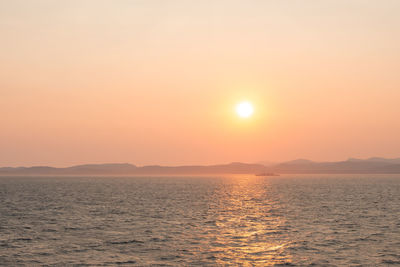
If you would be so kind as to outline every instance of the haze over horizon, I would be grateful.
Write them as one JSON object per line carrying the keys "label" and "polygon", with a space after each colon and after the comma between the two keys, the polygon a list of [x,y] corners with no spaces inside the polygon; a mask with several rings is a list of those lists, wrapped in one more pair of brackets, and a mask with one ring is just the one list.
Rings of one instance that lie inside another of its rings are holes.
{"label": "haze over horizon", "polygon": [[141,168],[144,167],[201,167],[220,166],[237,165],[235,164],[244,165],[264,165],[265,167],[269,167],[282,165],[289,164],[301,165],[310,163],[314,164],[324,164],[352,162],[365,162],[363,163],[379,162],[383,164],[387,163],[390,164],[395,164],[400,166],[400,157],[392,158],[378,157],[360,158],[348,157],[350,158],[334,161],[320,161],[301,158],[284,161],[277,162],[269,161],[243,162],[238,161],[226,162],[219,162],[208,164],[177,164],[173,165],[159,164],[157,163],[140,165],[133,162],[99,162],[95,163],[91,162],[83,162],[71,165],[62,166],[48,165],[26,165],[10,166],[0,165],[0,169],[15,168],[28,168],[43,167],[58,168],[60,169],[73,167],[88,166],[95,166],[102,167],[100,166],[119,167],[129,166],[128,165]]}
{"label": "haze over horizon", "polygon": [[[331,161],[375,157],[395,158],[399,156],[400,146],[399,100],[400,70],[400,1],[251,1],[52,1],[48,0],[32,1],[0,1],[0,166],[29,166],[44,165],[62,167],[85,163],[128,162],[139,165],[205,165],[232,162],[286,161],[302,158],[318,161]],[[247,118],[236,116],[235,105],[248,100],[255,111]]]}

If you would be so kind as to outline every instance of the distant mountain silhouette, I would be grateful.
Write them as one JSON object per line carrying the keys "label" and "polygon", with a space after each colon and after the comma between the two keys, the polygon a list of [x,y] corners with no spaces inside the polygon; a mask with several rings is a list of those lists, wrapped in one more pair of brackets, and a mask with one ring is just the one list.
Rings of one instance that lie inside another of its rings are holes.
{"label": "distant mountain silhouette", "polygon": [[163,166],[157,165],[143,166],[139,167],[128,163],[106,164],[92,164],[80,165],[63,168],[58,168],[45,166],[23,167],[6,167],[0,168],[0,175],[177,175],[192,174],[196,175],[209,174],[254,174],[266,172],[277,173],[300,173],[307,174],[318,173],[322,174],[349,173],[380,173],[385,174],[396,173],[400,173],[400,158],[394,159],[389,159],[374,157],[367,159],[362,159],[350,158],[346,161],[330,162],[316,162],[304,159],[300,159],[276,164],[272,165],[254,164],[235,162],[229,164],[225,164],[204,166],[199,165],[179,166]]}
{"label": "distant mountain silhouette", "polygon": [[351,158],[345,161],[333,162],[315,162],[307,160],[297,160],[281,163],[271,167],[270,170],[275,172],[284,173],[400,173],[400,159],[389,159],[381,158],[373,157],[375,158],[363,159],[359,159]]}
{"label": "distant mountain silhouette", "polygon": [[0,168],[0,175],[163,175],[186,174],[240,174],[257,173],[264,170],[266,166],[259,164],[251,164],[235,162],[230,164],[203,166],[198,165],[188,166],[161,166],[157,165],[138,167],[134,165],[125,163],[123,164],[94,164],[80,165],[64,168],[57,168],[44,166],[26,167],[22,167],[12,168],[8,167]]}

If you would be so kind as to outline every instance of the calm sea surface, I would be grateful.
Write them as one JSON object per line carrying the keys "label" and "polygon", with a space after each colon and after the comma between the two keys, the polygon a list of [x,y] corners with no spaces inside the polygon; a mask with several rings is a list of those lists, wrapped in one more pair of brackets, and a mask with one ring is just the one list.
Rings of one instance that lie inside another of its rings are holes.
{"label": "calm sea surface", "polygon": [[14,177],[0,177],[0,266],[35,265],[87,265],[104,266],[125,265],[148,266],[211,266],[226,265],[263,266],[268,265],[365,266],[400,265],[400,175],[311,175],[271,177],[256,177],[252,175],[232,177]]}

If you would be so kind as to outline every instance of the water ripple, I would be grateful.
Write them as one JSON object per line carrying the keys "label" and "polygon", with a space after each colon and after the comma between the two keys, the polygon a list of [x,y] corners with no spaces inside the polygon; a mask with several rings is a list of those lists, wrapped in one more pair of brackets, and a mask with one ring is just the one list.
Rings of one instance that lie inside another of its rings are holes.
{"label": "water ripple", "polygon": [[400,231],[398,214],[400,214],[400,176],[303,176],[264,177],[247,176],[227,177],[148,177],[103,178],[99,177],[0,177],[0,266],[26,265],[133,266],[297,266],[400,265]]}

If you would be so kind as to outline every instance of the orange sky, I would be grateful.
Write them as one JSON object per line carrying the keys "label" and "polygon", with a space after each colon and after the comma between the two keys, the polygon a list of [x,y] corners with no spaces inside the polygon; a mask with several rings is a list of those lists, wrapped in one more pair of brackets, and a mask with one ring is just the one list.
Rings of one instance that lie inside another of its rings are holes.
{"label": "orange sky", "polygon": [[[206,164],[230,162],[280,161],[301,158],[317,160],[341,160],[350,157],[400,157],[400,15],[400,1],[288,1],[122,1],[27,1],[0,1],[0,166],[41,165],[65,166],[82,163],[127,162],[138,164]],[[239,119],[234,112],[235,105],[242,100],[252,101],[256,112],[249,120]]]}

